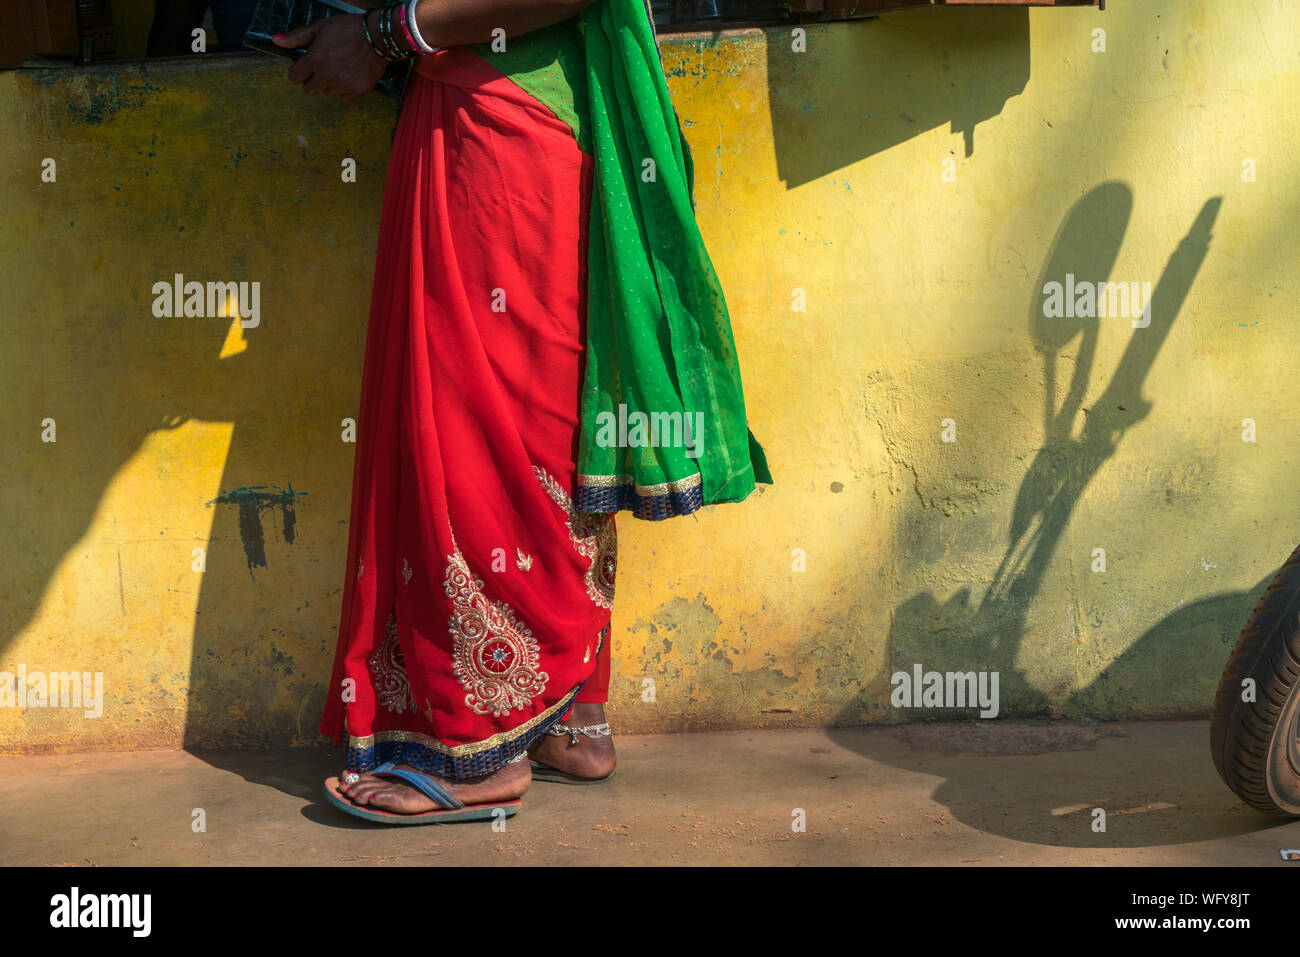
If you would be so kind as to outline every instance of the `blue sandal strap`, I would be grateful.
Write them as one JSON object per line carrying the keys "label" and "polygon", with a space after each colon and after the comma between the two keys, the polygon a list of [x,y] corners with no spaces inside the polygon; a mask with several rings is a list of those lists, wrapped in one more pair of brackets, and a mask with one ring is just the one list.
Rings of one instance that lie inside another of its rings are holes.
{"label": "blue sandal strap", "polygon": [[369,773],[379,776],[390,776],[399,778],[423,793],[440,806],[447,809],[461,809],[467,806],[456,798],[434,779],[421,773],[398,768],[395,760],[380,765]]}

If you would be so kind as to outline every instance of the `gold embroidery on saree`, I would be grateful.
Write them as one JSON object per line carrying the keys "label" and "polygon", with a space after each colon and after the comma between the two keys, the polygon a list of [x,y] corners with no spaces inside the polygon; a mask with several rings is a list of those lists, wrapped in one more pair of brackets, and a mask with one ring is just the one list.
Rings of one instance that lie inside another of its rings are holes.
{"label": "gold embroidery on saree", "polygon": [[449,627],[454,641],[452,661],[453,672],[466,692],[465,704],[476,713],[503,716],[513,709],[524,710],[545,688],[550,676],[539,670],[540,648],[530,629],[517,620],[516,612],[503,602],[490,602],[482,592],[483,582],[474,576],[458,548],[448,559],[444,589],[454,605]]}
{"label": "gold embroidery on saree", "polygon": [[416,706],[404,665],[394,612],[390,611],[388,627],[385,637],[368,661],[374,687],[380,705],[392,713],[403,714],[409,709],[415,712]]}
{"label": "gold embroidery on saree", "polygon": [[614,595],[617,558],[617,545],[616,528],[609,513],[574,512],[571,499],[557,480],[541,467],[534,466],[535,474],[550,498],[565,511],[571,541],[578,552],[590,562],[585,578],[588,595],[594,603],[603,608],[612,608]]}

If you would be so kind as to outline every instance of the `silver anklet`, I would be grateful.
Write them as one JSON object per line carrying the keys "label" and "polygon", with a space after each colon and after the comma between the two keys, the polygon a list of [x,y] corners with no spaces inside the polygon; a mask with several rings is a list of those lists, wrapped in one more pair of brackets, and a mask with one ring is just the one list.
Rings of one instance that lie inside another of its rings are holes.
{"label": "silver anklet", "polygon": [[547,728],[547,734],[555,736],[571,735],[571,746],[575,746],[578,742],[578,734],[591,738],[606,737],[613,735],[610,725],[606,722],[589,726],[573,727],[558,723]]}

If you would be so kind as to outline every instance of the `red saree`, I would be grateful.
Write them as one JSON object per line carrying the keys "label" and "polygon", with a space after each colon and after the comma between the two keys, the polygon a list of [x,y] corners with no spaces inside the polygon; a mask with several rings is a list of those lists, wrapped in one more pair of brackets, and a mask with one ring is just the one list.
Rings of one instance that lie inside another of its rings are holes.
{"label": "red saree", "polygon": [[580,149],[570,126],[465,47],[422,58],[413,74],[396,130],[384,200],[366,343],[340,635],[321,732],[347,747],[347,769],[363,771],[395,759],[442,777],[464,777],[491,772],[524,751],[577,700],[606,700],[616,541],[613,515],[573,511],[584,347],[588,203],[591,195],[592,159]]}

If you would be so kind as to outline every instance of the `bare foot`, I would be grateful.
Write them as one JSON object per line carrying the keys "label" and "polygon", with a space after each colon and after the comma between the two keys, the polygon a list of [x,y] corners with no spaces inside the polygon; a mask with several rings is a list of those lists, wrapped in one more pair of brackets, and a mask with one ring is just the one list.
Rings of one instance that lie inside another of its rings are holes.
{"label": "bare foot", "polygon": [[[537,762],[578,777],[595,780],[606,777],[614,770],[616,759],[614,744],[610,736],[589,737],[579,733],[575,744],[572,736],[567,733],[561,736],[546,734],[528,750],[529,757]],[[579,703],[574,705],[572,714],[562,723],[572,728],[602,724],[605,720],[603,703]]]}
{"label": "bare foot", "polygon": [[[405,764],[398,764],[398,768],[422,773],[438,782],[456,798],[467,805],[495,803],[513,800],[523,795],[531,783],[531,772],[527,761],[518,761],[507,765],[488,775],[459,779],[440,778]],[[362,774],[359,781],[350,785],[340,782],[337,789],[358,806],[368,806],[395,813],[417,813],[439,809],[439,805],[426,795],[400,779]]]}

